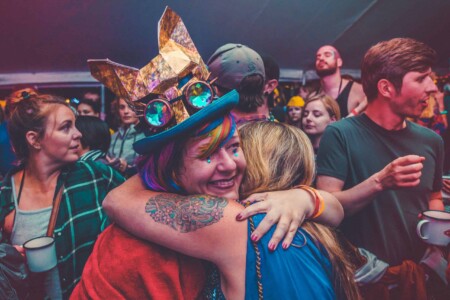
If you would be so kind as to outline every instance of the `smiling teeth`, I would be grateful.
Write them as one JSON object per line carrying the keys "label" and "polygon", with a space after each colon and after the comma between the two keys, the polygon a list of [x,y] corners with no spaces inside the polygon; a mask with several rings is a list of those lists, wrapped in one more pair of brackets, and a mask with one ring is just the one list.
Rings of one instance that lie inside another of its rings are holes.
{"label": "smiling teeth", "polygon": [[210,184],[215,185],[213,186],[224,188],[233,186],[234,184],[233,178],[225,180],[223,180],[211,181]]}

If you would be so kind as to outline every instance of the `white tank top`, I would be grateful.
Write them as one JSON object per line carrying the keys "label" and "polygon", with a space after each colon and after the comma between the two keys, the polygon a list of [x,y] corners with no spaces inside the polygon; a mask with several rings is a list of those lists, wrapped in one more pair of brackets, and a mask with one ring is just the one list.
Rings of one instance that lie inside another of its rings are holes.
{"label": "white tank top", "polygon": [[[11,241],[12,245],[23,245],[23,243],[33,238],[47,235],[46,234],[52,209],[52,206],[36,210],[25,211],[18,208],[17,195],[15,188],[14,178],[11,176],[12,190],[12,195],[15,206],[15,215],[13,227],[11,234]],[[60,284],[59,273],[57,266],[41,275],[45,277],[43,281],[44,285],[45,293],[48,298],[53,300],[58,299],[62,299],[61,286]]]}

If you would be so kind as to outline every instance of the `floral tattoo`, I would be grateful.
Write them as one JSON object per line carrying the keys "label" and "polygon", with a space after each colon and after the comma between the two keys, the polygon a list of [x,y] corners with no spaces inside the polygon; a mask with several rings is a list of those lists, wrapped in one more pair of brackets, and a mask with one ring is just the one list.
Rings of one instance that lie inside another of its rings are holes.
{"label": "floral tattoo", "polygon": [[183,233],[191,232],[203,227],[211,225],[219,221],[223,216],[223,211],[228,203],[224,198],[215,197],[204,195],[185,196],[177,195],[160,194],[150,198],[145,207],[145,210],[155,222],[167,225],[174,229]]}

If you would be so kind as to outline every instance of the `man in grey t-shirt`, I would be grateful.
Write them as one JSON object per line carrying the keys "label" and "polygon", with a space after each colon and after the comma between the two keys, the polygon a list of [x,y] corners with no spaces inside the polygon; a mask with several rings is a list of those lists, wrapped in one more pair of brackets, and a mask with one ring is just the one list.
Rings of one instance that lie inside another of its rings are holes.
{"label": "man in grey t-shirt", "polygon": [[392,266],[401,264],[403,260],[410,259],[418,263],[426,248],[415,234],[418,212],[429,209],[443,210],[441,190],[441,180],[443,160],[443,144],[441,138],[429,130],[407,121],[406,117],[418,117],[427,105],[428,96],[438,90],[430,76],[432,65],[436,58],[435,51],[424,44],[414,40],[405,38],[397,38],[387,41],[381,42],[369,49],[364,58],[362,66],[362,80],[363,88],[368,100],[368,106],[364,114],[354,118],[346,119],[329,126],[322,139],[317,158],[318,170],[317,187],[334,194],[343,205],[346,215],[342,228],[343,232],[356,246],[365,248]]}

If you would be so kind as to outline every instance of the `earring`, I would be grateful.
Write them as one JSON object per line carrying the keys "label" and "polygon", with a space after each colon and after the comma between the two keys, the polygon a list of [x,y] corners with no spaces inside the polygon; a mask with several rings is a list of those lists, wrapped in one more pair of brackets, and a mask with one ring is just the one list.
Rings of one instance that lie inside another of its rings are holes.
{"label": "earring", "polygon": [[207,157],[207,162],[208,164],[211,163],[211,158],[209,157]]}
{"label": "earring", "polygon": [[233,156],[234,155],[236,157],[240,156],[239,155],[238,152],[234,152]]}

